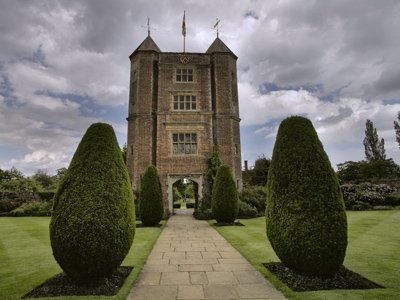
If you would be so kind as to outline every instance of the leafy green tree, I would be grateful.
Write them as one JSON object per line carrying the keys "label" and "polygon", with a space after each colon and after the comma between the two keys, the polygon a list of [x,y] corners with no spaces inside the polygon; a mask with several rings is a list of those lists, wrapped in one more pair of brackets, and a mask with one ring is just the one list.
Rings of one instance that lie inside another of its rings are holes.
{"label": "leafy green tree", "polygon": [[208,164],[207,179],[210,193],[212,194],[215,178],[219,167],[221,166],[221,162],[219,152],[219,148],[217,144],[214,144],[212,154],[208,161]]}
{"label": "leafy green tree", "polygon": [[44,190],[55,190],[56,186],[56,177],[51,176],[44,170],[39,169],[31,178],[38,183],[38,184],[42,186]]}
{"label": "leafy green tree", "polygon": [[370,181],[384,179],[389,179],[400,178],[400,167],[391,159],[386,159],[384,160],[375,160],[368,162],[361,163],[359,173],[359,177],[364,181]]}
{"label": "leafy green tree", "polygon": [[252,185],[256,185],[265,186],[267,182],[268,172],[270,166],[271,160],[266,158],[263,154],[262,156],[258,158],[255,162],[254,169],[253,167]]}
{"label": "leafy green tree", "polygon": [[184,191],[186,198],[194,198],[195,196],[195,187],[193,182],[191,181],[186,184],[185,185],[185,189]]}
{"label": "leafy green tree", "polygon": [[268,238],[276,254],[286,266],[300,273],[310,274],[320,276],[328,276],[336,272],[343,262],[347,245],[347,223],[345,209],[337,178],[315,130],[311,122],[306,118],[295,116],[283,120],[279,128],[275,144],[268,178],[267,189],[266,227]]}
{"label": "leafy green tree", "polygon": [[179,190],[175,185],[173,188],[173,201],[176,202],[181,201],[183,197]]}
{"label": "leafy green tree", "polygon": [[162,192],[161,185],[159,178],[158,172],[155,166],[150,165],[147,169],[143,176],[140,189],[139,200],[139,208],[141,220],[144,225],[149,226],[153,226],[159,224],[163,216],[164,209]]}
{"label": "leafy green tree", "polygon": [[360,161],[356,162],[352,161],[347,161],[341,164],[337,164],[338,168],[337,174],[339,178],[342,183],[351,182],[358,182],[373,181],[385,179],[391,179],[400,178],[400,167],[391,159],[386,159],[384,160]]}
{"label": "leafy green tree", "polygon": [[3,180],[21,179],[25,178],[22,172],[18,170],[14,167],[13,167],[9,170],[4,170],[4,171],[0,169],[0,181]]}
{"label": "leafy green tree", "polygon": [[0,191],[15,192],[36,192],[40,190],[40,185],[39,185],[34,181],[28,178],[15,178],[13,179],[0,181]]}
{"label": "leafy green tree", "polygon": [[57,169],[57,173],[56,177],[58,182],[61,181],[62,177],[63,178],[67,171],[67,168],[64,167],[62,168]]}
{"label": "leafy green tree", "polygon": [[369,118],[366,122],[366,124],[365,137],[363,143],[364,144],[366,160],[368,161],[379,160],[385,160],[386,158],[385,150],[384,145],[384,139],[379,140],[379,139],[376,128],[374,128],[373,123]]}
{"label": "leafy green tree", "polygon": [[264,155],[262,155],[256,159],[255,164],[253,168],[249,170],[246,170],[242,172],[244,185],[249,186],[265,186],[267,182],[269,166],[270,166],[271,160],[266,158]]}
{"label": "leafy green tree", "polygon": [[396,138],[397,143],[399,144],[399,149],[400,147],[400,112],[398,112],[398,121],[394,121],[394,126]]}
{"label": "leafy green tree", "polygon": [[337,174],[341,182],[346,182],[357,181],[361,180],[361,176],[360,171],[362,164],[366,162],[364,161],[357,162],[351,161],[347,161],[339,164],[337,165],[338,169]]}
{"label": "leafy green tree", "polygon": [[212,211],[215,218],[218,223],[233,223],[237,217],[239,208],[238,194],[235,183],[230,170],[228,166],[219,167],[216,175],[213,189],[212,194]]}
{"label": "leafy green tree", "polygon": [[5,170],[4,172],[1,168],[0,170],[0,182],[3,180],[7,179],[7,174]]}
{"label": "leafy green tree", "polygon": [[113,129],[110,125],[102,123],[95,123],[90,126],[83,137],[61,182],[54,197],[53,212],[50,224],[50,239],[54,257],[66,274],[77,281],[83,282],[94,281],[100,278],[108,276],[117,269],[129,251],[135,234],[135,218],[133,194],[127,169],[123,161],[120,149]]}
{"label": "leafy green tree", "polygon": [[122,148],[121,149],[122,154],[124,162],[126,165],[127,153],[127,145],[128,144],[124,143]]}

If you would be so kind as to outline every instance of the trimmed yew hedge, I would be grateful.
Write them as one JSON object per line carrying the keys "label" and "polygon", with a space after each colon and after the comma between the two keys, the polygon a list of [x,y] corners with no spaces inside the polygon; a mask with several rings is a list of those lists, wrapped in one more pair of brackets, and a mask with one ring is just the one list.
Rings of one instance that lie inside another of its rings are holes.
{"label": "trimmed yew hedge", "polygon": [[277,136],[268,177],[267,192],[266,225],[267,235],[276,254],[287,267],[301,273],[323,276],[328,276],[336,272],[344,260],[347,244],[347,222],[343,200],[340,190],[338,180],[314,128],[310,120],[295,115],[286,119],[280,125]]}
{"label": "trimmed yew hedge", "polygon": [[50,225],[50,238],[54,257],[65,273],[80,282],[92,281],[109,275],[118,268],[127,254],[133,241],[135,232],[135,223],[134,200],[129,178],[113,128],[109,124],[97,123],[90,126],[81,141],[73,157],[67,172],[61,181],[54,197],[53,212]]}
{"label": "trimmed yew hedge", "polygon": [[143,176],[140,189],[139,200],[139,207],[140,215],[142,223],[146,226],[153,226],[159,224],[163,216],[164,209],[162,192],[161,185],[159,178],[158,172],[155,166],[150,165],[147,169]]}
{"label": "trimmed yew hedge", "polygon": [[234,222],[238,215],[239,205],[238,195],[235,183],[230,170],[228,166],[220,166],[217,171],[213,187],[212,196],[212,212],[215,218],[218,223],[230,223]]}

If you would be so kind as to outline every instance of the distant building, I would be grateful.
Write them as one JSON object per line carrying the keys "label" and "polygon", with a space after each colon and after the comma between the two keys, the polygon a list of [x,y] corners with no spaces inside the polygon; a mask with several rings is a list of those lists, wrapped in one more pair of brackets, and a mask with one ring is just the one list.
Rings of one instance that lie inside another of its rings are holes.
{"label": "distant building", "polygon": [[141,179],[147,167],[152,164],[158,168],[164,197],[165,212],[173,213],[173,184],[186,177],[197,184],[197,204],[201,203],[205,189],[207,189],[206,174],[208,167],[208,160],[211,156],[213,145],[218,144],[222,163],[230,167],[238,188],[242,188],[240,134],[236,58],[234,53],[217,37],[205,53],[188,53],[162,52],[149,35],[130,56],[131,65],[130,84],[127,151],[127,164],[134,191],[139,191]]}

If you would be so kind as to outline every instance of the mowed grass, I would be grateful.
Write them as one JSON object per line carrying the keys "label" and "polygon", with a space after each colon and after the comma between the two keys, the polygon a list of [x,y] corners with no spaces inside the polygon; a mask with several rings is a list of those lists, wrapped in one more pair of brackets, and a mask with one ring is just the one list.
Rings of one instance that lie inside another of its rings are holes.
{"label": "mowed grass", "polygon": [[265,228],[265,221],[264,217],[240,221],[245,227],[234,226],[230,227],[214,227],[219,232],[269,280],[290,299],[389,299],[400,299],[400,210],[385,211],[347,212],[349,228],[348,246],[344,265],[349,269],[385,287],[381,289],[359,290],[339,290],[304,292],[292,292],[261,264],[267,262],[279,261],[266,237]]}
{"label": "mowed grass", "polygon": [[[62,271],[53,257],[49,237],[49,217],[26,217],[14,218],[2,217],[0,220],[0,299],[18,299],[46,280]],[[122,265],[129,266],[134,266],[134,268],[117,295],[111,299],[125,299],[133,285],[162,229],[160,228],[137,228],[133,245]],[[102,299],[111,297],[88,296],[84,297],[65,297],[43,298],[41,299]]]}

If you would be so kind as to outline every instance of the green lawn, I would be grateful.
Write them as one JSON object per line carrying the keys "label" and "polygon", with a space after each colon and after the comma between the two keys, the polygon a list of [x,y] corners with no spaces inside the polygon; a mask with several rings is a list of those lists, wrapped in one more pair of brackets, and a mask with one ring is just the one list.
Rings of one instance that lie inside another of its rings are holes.
{"label": "green lawn", "polygon": [[385,289],[360,290],[339,290],[308,292],[293,292],[280,282],[275,276],[262,266],[263,262],[279,261],[266,238],[265,229],[265,218],[260,218],[245,220],[240,220],[246,227],[214,227],[219,232],[280,290],[290,299],[389,299],[400,299],[400,210],[386,211],[347,212],[349,227],[349,243],[344,265],[351,270],[358,273],[375,282],[386,287]]}
{"label": "green lawn", "polygon": [[[28,217],[12,218],[2,217],[0,220],[0,299],[18,299],[38,285],[42,283],[47,279],[61,272],[60,268],[54,259],[52,255],[49,238],[49,217]],[[130,251],[122,265],[135,266],[119,293],[112,299],[125,299],[144,264],[153,246],[161,231],[161,228],[137,228],[133,245]],[[68,299],[103,299],[108,297],[57,297],[53,298],[41,298],[44,299],[55,299],[59,300]]]}

